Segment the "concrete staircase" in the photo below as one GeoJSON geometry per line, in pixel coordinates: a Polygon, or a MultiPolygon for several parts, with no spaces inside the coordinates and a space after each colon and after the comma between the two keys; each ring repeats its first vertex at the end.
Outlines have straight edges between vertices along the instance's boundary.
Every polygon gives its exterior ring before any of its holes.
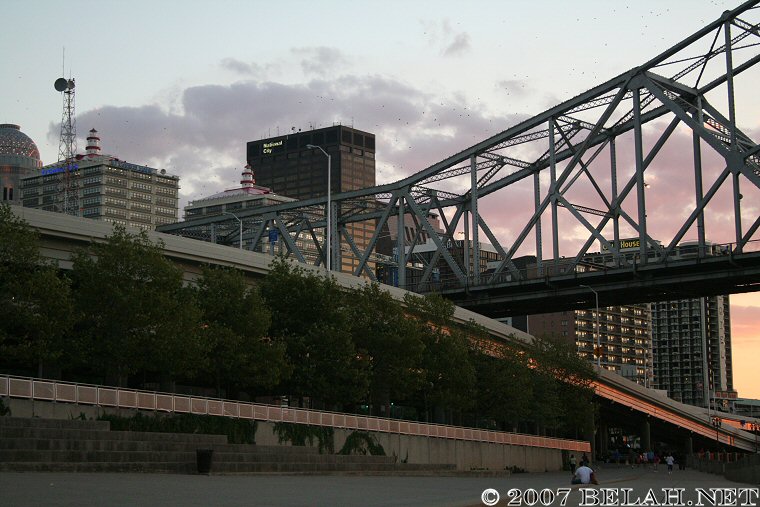
{"type": "Polygon", "coordinates": [[[350,456],[319,454],[317,448],[284,446],[268,446],[228,444],[226,435],[178,434],[120,431],[111,431],[109,421],[95,421],[0,417],[0,471],[129,472],[176,473],[197,473],[196,454],[197,449],[213,449],[211,473],[218,474],[322,474],[327,473],[439,475],[456,473],[454,464],[434,465],[397,463],[395,457],[354,455],[350,456]]]}

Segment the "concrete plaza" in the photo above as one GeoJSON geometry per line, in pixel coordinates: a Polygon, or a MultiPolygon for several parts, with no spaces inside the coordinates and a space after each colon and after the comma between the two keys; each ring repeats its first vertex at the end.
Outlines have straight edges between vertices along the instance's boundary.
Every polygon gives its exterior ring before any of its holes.
{"type": "MultiPolygon", "coordinates": [[[[467,476],[435,477],[344,475],[211,475],[51,473],[16,473],[2,472],[0,476],[0,503],[3,507],[76,506],[140,507],[145,506],[184,507],[202,506],[215,507],[251,506],[262,507],[301,507],[308,506],[341,507],[469,507],[482,506],[481,493],[490,487],[500,493],[501,500],[497,505],[507,505],[509,489],[516,488],[524,492],[530,488],[539,492],[548,489],[556,493],[557,488],[569,488],[570,473],[549,473],[515,474],[509,477],[492,478],[467,476]]],[[[592,488],[609,488],[613,491],[631,487],[630,502],[641,499],[651,490],[661,503],[664,498],[663,488],[684,488],[683,499],[696,505],[696,488],[755,488],[759,486],[732,482],[721,477],[691,470],[675,471],[670,476],[663,465],[656,471],[649,468],[611,467],[598,469],[600,485],[592,488]]],[[[567,498],[567,506],[590,505],[588,498],[584,503],[578,486],[573,486],[567,498]]],[[[608,505],[624,505],[623,500],[609,500],[608,505]]],[[[526,496],[519,505],[528,505],[526,496]]],[[[558,498],[551,505],[561,505],[558,498]]]]}

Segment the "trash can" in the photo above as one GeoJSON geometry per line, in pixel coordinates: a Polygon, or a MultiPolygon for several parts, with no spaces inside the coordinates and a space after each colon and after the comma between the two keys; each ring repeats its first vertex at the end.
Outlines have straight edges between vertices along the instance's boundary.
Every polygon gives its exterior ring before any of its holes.
{"type": "Polygon", "coordinates": [[[199,474],[209,474],[211,470],[213,454],[213,449],[197,449],[196,454],[197,470],[199,474]]]}

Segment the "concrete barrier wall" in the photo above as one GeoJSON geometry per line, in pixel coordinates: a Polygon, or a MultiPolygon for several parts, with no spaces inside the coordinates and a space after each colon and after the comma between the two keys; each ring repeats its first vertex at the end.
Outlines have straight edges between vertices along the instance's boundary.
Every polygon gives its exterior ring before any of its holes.
{"type": "MultiPolygon", "coordinates": [[[[502,470],[515,466],[530,472],[558,471],[563,468],[562,451],[557,449],[458,440],[377,432],[368,432],[382,445],[387,455],[394,456],[409,463],[422,464],[455,464],[458,470],[471,470],[475,469],[502,470]]],[[[12,410],[12,415],[18,417],[33,417],[63,419],[72,419],[82,417],[93,419],[104,413],[113,413],[126,417],[134,415],[138,411],[131,409],[118,409],[68,403],[60,403],[11,398],[3,398],[4,403],[12,410]]],[[[279,445],[278,438],[274,431],[274,423],[258,421],[256,439],[257,445],[279,445]]],[[[336,452],[341,449],[352,430],[334,428],[334,444],[336,452]]]]}
{"type": "Polygon", "coordinates": [[[748,456],[744,456],[740,460],[732,462],[728,462],[703,458],[701,459],[695,455],[691,455],[688,460],[689,466],[699,471],[721,475],[732,481],[757,485],[760,484],[760,455],[748,456]]]}
{"type": "MultiPolygon", "coordinates": [[[[394,456],[409,463],[422,464],[455,464],[458,470],[472,470],[477,469],[502,470],[515,466],[530,472],[560,471],[563,467],[562,450],[479,442],[375,432],[368,432],[384,448],[386,455],[394,456]]],[[[260,445],[279,445],[278,438],[274,431],[274,423],[259,422],[257,427],[256,442],[260,445]]],[[[334,428],[334,445],[336,452],[342,448],[346,440],[353,431],[334,428]]]]}

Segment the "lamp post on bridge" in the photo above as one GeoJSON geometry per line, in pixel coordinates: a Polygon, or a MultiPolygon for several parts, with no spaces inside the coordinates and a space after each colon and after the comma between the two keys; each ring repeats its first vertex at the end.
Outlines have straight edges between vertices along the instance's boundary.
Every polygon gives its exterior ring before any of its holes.
{"type": "Polygon", "coordinates": [[[327,210],[326,217],[326,268],[329,273],[332,265],[331,258],[331,157],[321,146],[309,144],[306,147],[310,149],[319,149],[327,158],[327,202],[326,206],[327,210]]]}
{"type": "Polygon", "coordinates": [[[588,285],[582,285],[579,286],[587,288],[593,292],[595,297],[596,311],[596,328],[597,350],[597,366],[601,368],[601,336],[599,324],[599,300],[597,291],[588,285]]]}

